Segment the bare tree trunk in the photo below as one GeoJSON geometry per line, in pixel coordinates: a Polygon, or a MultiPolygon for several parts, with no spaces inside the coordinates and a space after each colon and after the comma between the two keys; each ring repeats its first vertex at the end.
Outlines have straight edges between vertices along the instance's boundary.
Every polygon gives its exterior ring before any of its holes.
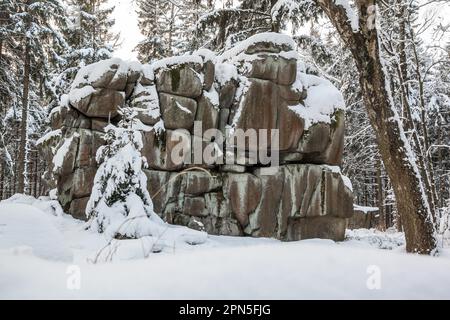
{"type": "Polygon", "coordinates": [[[34,183],[33,187],[33,191],[34,195],[36,198],[39,196],[38,191],[38,166],[39,158],[37,150],[35,150],[34,155],[34,162],[33,179],[33,183],[34,183]]]}
{"type": "MultiPolygon", "coordinates": [[[[1,150],[7,146],[4,146],[3,141],[2,132],[0,132],[0,200],[3,200],[4,193],[4,189],[5,169],[5,161],[2,159],[1,150]]],[[[4,40],[0,39],[0,63],[2,63],[3,57],[3,41],[4,40]]],[[[3,111],[0,104],[0,115],[4,116],[3,115],[3,111]]],[[[1,16],[0,14],[0,18],[1,20],[1,16]]]]}
{"type": "MultiPolygon", "coordinates": [[[[440,199],[439,204],[438,204],[440,208],[443,208],[445,204],[444,202],[446,190],[445,185],[445,180],[444,182],[445,177],[443,176],[444,172],[443,170],[444,166],[443,161],[443,151],[442,153],[443,148],[439,147],[438,152],[438,159],[439,167],[442,172],[440,172],[439,179],[440,199]]],[[[437,127],[438,133],[438,139],[437,143],[438,145],[442,145],[443,135],[441,120],[439,120],[439,123],[437,127]]]]}
{"type": "Polygon", "coordinates": [[[34,186],[34,176],[35,172],[34,167],[34,157],[33,153],[35,153],[29,148],[30,149],[28,152],[28,187],[26,191],[29,195],[35,196],[33,188],[34,186]]]}
{"type": "Polygon", "coordinates": [[[364,172],[364,206],[369,206],[368,201],[368,192],[367,188],[368,190],[367,183],[367,174],[368,173],[364,172]]]}
{"type": "Polygon", "coordinates": [[[18,176],[17,185],[17,193],[24,193],[25,185],[25,181],[26,167],[25,169],[26,161],[27,135],[27,127],[28,109],[29,97],[30,75],[30,49],[27,41],[25,45],[24,62],[24,75],[23,86],[22,109],[22,115],[20,131],[20,140],[18,160],[17,171],[18,176]]]}
{"type": "MultiPolygon", "coordinates": [[[[17,188],[17,175],[18,169],[17,171],[18,166],[16,165],[13,169],[13,174],[11,175],[10,192],[10,196],[14,195],[17,191],[16,186],[17,188]]],[[[19,143],[18,139],[15,139],[14,144],[14,150],[18,150],[19,144],[19,143]]],[[[19,128],[17,124],[16,123],[15,130],[15,135],[13,136],[17,137],[19,134],[19,128]]],[[[15,158],[16,163],[17,165],[17,155],[15,158]]]]}
{"type": "Polygon", "coordinates": [[[356,4],[360,13],[359,20],[359,29],[355,32],[348,21],[348,17],[344,8],[335,4],[333,0],[316,0],[327,15],[337,30],[341,38],[351,51],[358,70],[364,103],[372,126],[375,132],[380,152],[386,171],[390,178],[396,198],[398,211],[401,217],[405,232],[407,251],[428,254],[432,253],[436,247],[435,231],[433,218],[435,210],[430,205],[427,195],[427,190],[410,145],[406,138],[400,118],[395,108],[392,104],[392,98],[388,90],[384,68],[380,58],[378,34],[374,24],[367,23],[375,18],[371,16],[371,8],[375,8],[375,0],[359,0],[356,4]]]}
{"type": "Polygon", "coordinates": [[[409,103],[408,99],[409,93],[408,85],[406,81],[408,78],[408,69],[406,53],[406,26],[405,22],[406,8],[404,1],[406,0],[398,0],[398,7],[397,18],[399,22],[399,40],[397,51],[398,49],[399,62],[398,69],[400,85],[401,89],[402,111],[405,122],[404,121],[405,130],[413,130],[413,125],[411,122],[409,103]]]}
{"type": "Polygon", "coordinates": [[[381,159],[377,157],[377,178],[376,176],[377,184],[377,200],[379,211],[379,227],[382,231],[386,230],[387,226],[386,216],[384,208],[384,194],[382,175],[382,166],[381,159]]]}
{"type": "MultiPolygon", "coordinates": [[[[281,26],[279,19],[272,19],[272,27],[271,25],[272,30],[270,31],[275,32],[280,32],[281,26]]],[[[278,1],[279,0],[270,0],[270,9],[269,14],[271,13],[273,8],[278,1]]]]}
{"type": "MultiPolygon", "coordinates": [[[[412,34],[407,35],[406,28],[407,22],[409,18],[405,0],[398,0],[398,5],[397,18],[399,22],[399,36],[400,40],[396,49],[399,63],[396,68],[400,85],[401,93],[402,111],[404,119],[404,129],[410,133],[413,142],[412,147],[417,157],[417,164],[427,191],[426,192],[430,206],[434,213],[436,200],[436,194],[433,180],[434,180],[432,168],[426,154],[428,147],[428,143],[424,142],[419,135],[419,131],[413,119],[410,102],[410,92],[409,85],[411,78],[408,72],[407,49],[407,43],[410,43],[414,49],[415,47],[414,39],[412,34]]],[[[420,127],[424,133],[425,140],[428,141],[428,133],[423,121],[420,127]]],[[[422,118],[425,122],[425,116],[422,111],[422,118]]],[[[418,77],[420,82],[420,69],[418,77]]]]}
{"type": "Polygon", "coordinates": [[[419,91],[421,115],[421,126],[423,137],[423,149],[424,153],[423,156],[425,164],[429,173],[430,185],[430,192],[433,197],[433,204],[437,204],[437,198],[435,182],[434,175],[434,170],[432,160],[429,151],[430,146],[429,141],[429,137],[427,125],[427,117],[425,104],[424,91],[424,78],[426,75],[422,76],[420,68],[420,63],[415,42],[414,35],[411,30],[413,50],[415,58],[416,70],[419,86],[419,91]]]}
{"type": "Polygon", "coordinates": [[[5,171],[4,164],[3,166],[0,162],[0,200],[2,200],[4,199],[5,177],[5,171]]]}

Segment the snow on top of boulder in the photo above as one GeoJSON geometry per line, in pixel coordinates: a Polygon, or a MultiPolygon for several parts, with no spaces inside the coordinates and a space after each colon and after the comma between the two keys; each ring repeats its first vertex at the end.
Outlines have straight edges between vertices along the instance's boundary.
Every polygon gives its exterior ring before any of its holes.
{"type": "Polygon", "coordinates": [[[340,109],[345,109],[345,104],[344,99],[341,92],[329,81],[323,78],[317,76],[304,73],[300,73],[299,76],[304,86],[308,90],[308,95],[305,101],[306,107],[313,107],[317,109],[320,113],[325,114],[332,114],[335,110],[340,109]]]}
{"type": "Polygon", "coordinates": [[[345,102],[341,92],[328,80],[311,74],[306,73],[303,64],[298,64],[296,81],[293,85],[292,88],[299,91],[306,90],[307,95],[302,104],[288,107],[301,117],[305,119],[305,128],[306,130],[313,125],[320,122],[331,124],[332,117],[337,110],[345,110],[345,102]]]}
{"type": "Polygon", "coordinates": [[[73,257],[71,251],[64,245],[65,241],[61,233],[57,230],[49,216],[39,209],[27,204],[7,202],[4,201],[0,203],[0,248],[14,250],[14,252],[25,252],[30,253],[44,259],[63,261],[72,261],[73,257]]]}
{"type": "Polygon", "coordinates": [[[194,52],[193,55],[196,55],[202,57],[204,62],[210,61],[214,63],[215,62],[217,57],[216,53],[208,49],[204,48],[203,48],[194,52]]]}
{"type": "Polygon", "coordinates": [[[72,84],[71,88],[74,89],[86,84],[90,84],[98,80],[109,71],[116,70],[115,78],[121,75],[127,74],[129,69],[129,63],[126,62],[119,58],[110,58],[112,59],[103,60],[86,66],[80,69],[77,74],[72,84]],[[115,68],[112,67],[115,66],[115,68]]]}
{"type": "Polygon", "coordinates": [[[336,166],[324,165],[324,167],[330,170],[331,170],[331,172],[340,174],[340,175],[345,187],[352,192],[353,192],[353,186],[351,181],[348,177],[343,174],[342,173],[341,168],[338,166],[336,166]]]}
{"type": "Polygon", "coordinates": [[[155,77],[154,72],[154,70],[151,65],[147,64],[143,64],[145,65],[142,65],[142,69],[141,70],[143,74],[143,76],[147,79],[151,81],[154,81],[155,77]]]}
{"type": "Polygon", "coordinates": [[[297,60],[299,59],[299,55],[297,51],[296,50],[293,50],[289,51],[282,51],[278,54],[279,56],[288,60],[295,59],[293,60],[297,60]]]}
{"type": "Polygon", "coordinates": [[[376,212],[380,210],[379,209],[378,207],[372,207],[362,206],[354,204],[354,210],[363,212],[363,213],[367,214],[372,212],[376,212]]]}
{"type": "Polygon", "coordinates": [[[201,56],[197,55],[183,55],[181,56],[177,56],[165,58],[162,59],[154,62],[151,64],[151,68],[155,71],[159,70],[160,69],[166,69],[176,65],[180,65],[192,63],[203,65],[203,60],[201,56]]]}
{"type": "MultiPolygon", "coordinates": [[[[68,107],[69,105],[69,96],[66,94],[62,94],[60,98],[60,106],[64,107],[68,107]]],[[[53,111],[55,109],[57,109],[55,108],[53,109],[51,110],[53,111]]]]}
{"type": "Polygon", "coordinates": [[[129,62],[128,63],[128,70],[131,71],[137,72],[141,72],[143,68],[143,65],[138,61],[134,60],[129,62]]]}
{"type": "Polygon", "coordinates": [[[151,64],[143,64],[138,61],[134,60],[128,62],[128,71],[131,72],[136,72],[141,73],[143,77],[150,81],[154,81],[154,71],[151,64]]]}
{"type": "Polygon", "coordinates": [[[217,63],[215,66],[215,78],[221,87],[222,86],[228,82],[232,80],[238,80],[239,76],[238,71],[235,65],[228,63],[217,63]]]}
{"type": "Polygon", "coordinates": [[[296,49],[296,44],[291,36],[283,34],[271,32],[267,32],[265,33],[260,33],[252,36],[247,39],[237,43],[230,49],[224,52],[221,56],[222,61],[234,58],[244,52],[251,47],[257,44],[262,43],[269,43],[273,44],[277,46],[289,48],[289,50],[280,50],[283,51],[290,51],[296,49]]]}
{"type": "Polygon", "coordinates": [[[296,50],[296,45],[293,39],[289,36],[284,34],[269,32],[255,35],[234,45],[234,46],[217,57],[216,62],[219,63],[226,63],[234,65],[238,68],[240,73],[244,74],[251,71],[253,67],[253,62],[259,60],[263,59],[268,56],[275,56],[290,60],[293,59],[298,60],[298,54],[296,50]],[[258,48],[258,44],[262,44],[261,48],[258,48]]]}
{"type": "Polygon", "coordinates": [[[87,97],[92,94],[96,92],[96,91],[92,86],[88,85],[81,88],[73,88],[70,90],[69,97],[69,101],[72,103],[76,103],[87,97]]]}
{"type": "Polygon", "coordinates": [[[0,204],[24,204],[29,205],[41,210],[45,213],[51,216],[63,216],[64,212],[61,206],[57,200],[55,202],[56,198],[53,194],[53,198],[50,196],[42,196],[37,199],[32,196],[21,194],[16,194],[11,197],[7,199],[0,202],[0,204]]]}

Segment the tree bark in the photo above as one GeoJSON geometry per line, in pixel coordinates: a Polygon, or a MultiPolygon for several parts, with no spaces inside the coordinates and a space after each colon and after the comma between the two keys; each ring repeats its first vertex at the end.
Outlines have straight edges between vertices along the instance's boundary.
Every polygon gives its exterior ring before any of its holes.
{"type": "Polygon", "coordinates": [[[376,179],[377,185],[377,199],[379,211],[379,227],[382,231],[386,230],[387,226],[386,216],[384,208],[384,194],[382,174],[382,168],[381,159],[377,158],[377,175],[376,179]]]}
{"type": "MultiPolygon", "coordinates": [[[[432,208],[435,208],[435,193],[433,187],[430,168],[426,163],[426,158],[424,149],[427,149],[426,145],[424,146],[421,140],[413,118],[409,101],[410,95],[408,85],[407,83],[411,80],[405,67],[407,64],[407,60],[405,50],[406,37],[401,39],[399,49],[399,63],[397,70],[401,91],[402,111],[404,119],[403,123],[404,129],[408,132],[410,132],[413,143],[412,147],[417,157],[417,163],[427,191],[428,200],[432,208]]],[[[401,37],[404,36],[404,32],[400,32],[401,37]]]]}
{"type": "Polygon", "coordinates": [[[20,139],[18,160],[17,171],[18,176],[17,185],[17,193],[24,193],[25,189],[26,159],[27,137],[27,125],[29,96],[30,76],[30,50],[28,42],[26,38],[24,57],[24,76],[23,85],[22,108],[22,116],[20,130],[20,139]]]}
{"type": "Polygon", "coordinates": [[[38,168],[39,156],[37,150],[35,150],[33,160],[34,164],[33,175],[33,193],[36,198],[40,197],[39,196],[37,189],[38,191],[38,177],[39,173],[38,172],[38,168]]]}
{"type": "Polygon", "coordinates": [[[433,219],[434,209],[430,206],[426,192],[426,188],[415,159],[412,148],[406,138],[400,118],[392,102],[379,50],[378,34],[376,28],[368,22],[373,20],[370,9],[376,4],[374,0],[358,0],[356,4],[359,11],[359,29],[355,32],[348,21],[349,19],[344,8],[335,4],[333,0],[316,0],[337,30],[341,38],[351,51],[359,73],[359,80],[363,96],[364,103],[372,126],[375,132],[379,149],[386,171],[390,178],[396,198],[397,208],[400,215],[405,232],[407,251],[425,254],[430,254],[436,249],[435,228],[433,219]]]}
{"type": "Polygon", "coordinates": [[[4,199],[5,175],[5,171],[4,164],[3,166],[1,162],[0,165],[0,200],[2,200],[4,199]]]}
{"type": "MultiPolygon", "coordinates": [[[[443,208],[445,204],[446,195],[445,178],[444,173],[445,172],[440,172],[439,179],[440,193],[439,191],[440,197],[439,206],[441,208],[443,208]]],[[[437,128],[438,134],[438,139],[437,144],[441,147],[443,139],[442,121],[441,119],[437,120],[439,121],[437,128]]],[[[443,161],[443,151],[442,153],[443,148],[439,147],[438,152],[438,159],[439,169],[443,171],[444,166],[443,161]]]]}
{"type": "Polygon", "coordinates": [[[437,200],[437,196],[435,183],[433,163],[429,151],[430,146],[429,141],[429,137],[427,125],[427,117],[424,94],[424,77],[426,77],[426,73],[423,77],[420,69],[420,62],[417,50],[415,36],[411,26],[411,22],[412,21],[408,20],[408,24],[410,28],[410,34],[413,51],[417,77],[418,78],[421,115],[421,126],[423,137],[423,144],[422,148],[423,152],[424,166],[425,164],[429,174],[429,186],[426,186],[429,188],[432,199],[432,204],[436,206],[437,200]]]}

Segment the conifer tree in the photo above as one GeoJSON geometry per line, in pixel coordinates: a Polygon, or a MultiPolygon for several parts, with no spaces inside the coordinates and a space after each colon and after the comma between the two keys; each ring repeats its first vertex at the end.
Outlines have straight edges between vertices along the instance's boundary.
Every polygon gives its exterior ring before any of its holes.
{"type": "Polygon", "coordinates": [[[155,0],[138,0],[138,24],[142,34],[144,35],[145,39],[139,43],[135,50],[138,52],[138,58],[143,62],[148,62],[153,59],[159,59],[165,56],[167,49],[164,43],[162,14],[168,10],[169,3],[165,1],[155,0]]]}
{"type": "Polygon", "coordinates": [[[139,0],[138,5],[138,12],[139,26],[145,38],[137,47],[138,56],[141,61],[146,62],[157,59],[174,55],[179,55],[199,48],[199,39],[200,39],[196,26],[198,20],[212,5],[211,0],[190,0],[184,1],[162,0],[139,0]]]}
{"type": "Polygon", "coordinates": [[[54,72],[53,82],[54,90],[58,96],[66,92],[79,69],[82,67],[102,60],[111,58],[118,39],[118,35],[110,32],[115,22],[111,17],[114,7],[105,6],[108,0],[68,0],[68,13],[69,23],[61,30],[70,48],[62,57],[62,67],[54,72]]]}
{"type": "Polygon", "coordinates": [[[265,32],[280,32],[289,22],[295,28],[299,26],[301,22],[307,21],[311,19],[316,19],[321,11],[318,7],[307,1],[285,0],[280,1],[274,0],[261,0],[257,1],[247,0],[242,0],[238,7],[226,7],[212,10],[201,17],[197,26],[198,30],[199,41],[203,46],[215,51],[232,47],[235,43],[243,40],[255,34],[265,32]]]}
{"type": "Polygon", "coordinates": [[[7,122],[7,115],[10,110],[17,110],[19,107],[17,103],[21,88],[18,77],[18,72],[20,60],[15,57],[17,42],[14,38],[12,27],[12,23],[11,16],[17,8],[17,4],[15,0],[7,0],[0,2],[0,171],[1,187],[0,194],[2,194],[5,186],[5,180],[13,171],[13,162],[10,148],[11,136],[11,128],[7,122]]]}
{"type": "Polygon", "coordinates": [[[114,238],[138,238],[151,234],[151,224],[149,218],[155,219],[152,202],[147,189],[147,178],[142,169],[146,166],[146,160],[142,156],[140,152],[143,146],[141,133],[133,128],[135,111],[125,107],[122,111],[122,119],[117,127],[111,124],[106,129],[106,145],[100,148],[97,153],[97,161],[100,165],[95,177],[94,185],[90,199],[86,209],[86,213],[89,219],[90,228],[100,233],[106,233],[114,238]]]}
{"type": "Polygon", "coordinates": [[[18,150],[17,169],[17,192],[23,193],[25,189],[27,170],[26,164],[29,145],[28,140],[30,131],[41,126],[39,123],[44,117],[41,103],[49,86],[50,69],[61,62],[61,52],[68,48],[67,43],[59,30],[67,22],[63,5],[59,0],[40,1],[36,0],[17,1],[14,12],[10,15],[12,31],[16,40],[20,45],[21,53],[20,57],[23,65],[22,72],[22,83],[23,89],[21,96],[20,132],[19,136],[20,142],[18,150]]]}

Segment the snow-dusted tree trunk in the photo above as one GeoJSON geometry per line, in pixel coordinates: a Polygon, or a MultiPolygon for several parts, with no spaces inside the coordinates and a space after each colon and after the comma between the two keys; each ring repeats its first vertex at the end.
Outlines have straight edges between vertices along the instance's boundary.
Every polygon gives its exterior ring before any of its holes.
{"type": "Polygon", "coordinates": [[[378,156],[377,158],[376,165],[376,173],[377,195],[377,199],[379,211],[379,228],[382,230],[386,230],[387,228],[386,214],[384,206],[384,193],[383,184],[382,173],[382,169],[381,158],[380,160],[378,156]]]}
{"type": "Polygon", "coordinates": [[[393,187],[397,203],[397,208],[403,224],[407,243],[406,247],[407,251],[428,254],[432,253],[436,247],[436,243],[434,219],[434,208],[430,205],[425,182],[417,164],[414,152],[405,136],[401,120],[393,103],[382,61],[380,57],[378,33],[374,25],[374,10],[377,0],[360,0],[356,1],[359,13],[359,20],[349,16],[349,6],[348,1],[316,0],[337,30],[341,38],[351,51],[359,72],[359,80],[365,105],[372,126],[375,132],[381,156],[393,187]]]}
{"type": "Polygon", "coordinates": [[[30,48],[27,39],[25,44],[24,61],[24,72],[23,85],[22,108],[22,112],[20,130],[20,140],[18,162],[18,170],[17,193],[24,193],[25,189],[26,162],[27,133],[28,121],[27,123],[28,117],[29,91],[30,83],[30,48]]]}

